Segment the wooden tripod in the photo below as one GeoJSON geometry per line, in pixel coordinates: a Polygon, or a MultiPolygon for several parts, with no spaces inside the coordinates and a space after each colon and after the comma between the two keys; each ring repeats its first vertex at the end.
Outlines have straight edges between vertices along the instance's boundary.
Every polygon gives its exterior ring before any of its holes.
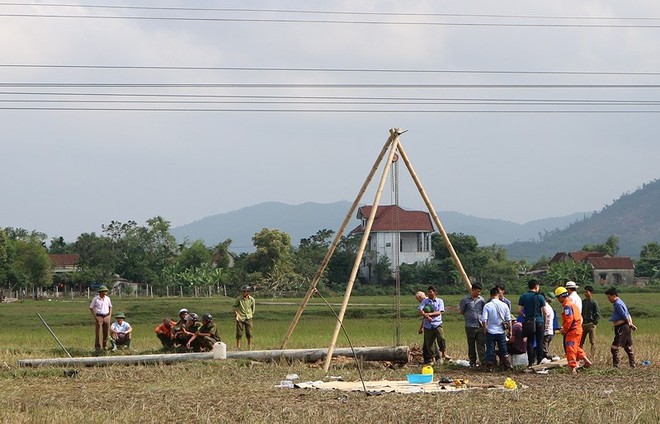
{"type": "Polygon", "coordinates": [[[399,139],[400,135],[406,131],[395,128],[389,131],[390,135],[377,158],[355,199],[346,215],[342,224],[329,248],[327,253],[312,280],[310,286],[297,311],[283,340],[282,349],[284,349],[297,325],[307,304],[315,291],[318,283],[333,254],[361,199],[378,169],[383,158],[387,153],[387,159],[364,231],[355,259],[339,314],[337,323],[334,330],[332,340],[325,359],[324,371],[328,371],[332,356],[357,274],[366,246],[376,214],[384,186],[390,171],[392,163],[397,152],[403,160],[446,246],[456,265],[468,292],[471,288],[471,283],[437,215],[399,139]]]}

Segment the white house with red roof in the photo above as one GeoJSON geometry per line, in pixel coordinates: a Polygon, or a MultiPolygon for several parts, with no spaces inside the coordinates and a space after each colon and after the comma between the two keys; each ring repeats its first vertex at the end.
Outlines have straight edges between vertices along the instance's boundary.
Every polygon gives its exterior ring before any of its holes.
{"type": "Polygon", "coordinates": [[[630,285],[635,283],[635,270],[634,263],[630,257],[615,257],[603,252],[575,251],[577,252],[557,252],[550,261],[549,264],[571,260],[577,263],[584,263],[588,265],[592,272],[593,283],[603,286],[608,285],[630,285]]]}
{"type": "MultiPolygon", "coordinates": [[[[386,256],[394,268],[396,249],[398,249],[399,263],[409,264],[428,261],[435,256],[431,245],[431,236],[434,231],[434,227],[429,213],[422,211],[406,210],[396,205],[378,206],[367,244],[367,251],[361,265],[360,271],[362,276],[371,276],[370,270],[373,253],[386,256]],[[398,234],[398,247],[396,244],[398,234]]],[[[372,206],[361,206],[356,213],[360,223],[351,233],[363,234],[365,230],[367,222],[372,210],[372,206]]]]}

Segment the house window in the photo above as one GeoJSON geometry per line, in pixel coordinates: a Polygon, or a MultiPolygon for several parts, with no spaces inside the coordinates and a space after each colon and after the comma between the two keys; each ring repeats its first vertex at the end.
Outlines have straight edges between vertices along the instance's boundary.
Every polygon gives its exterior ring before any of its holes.
{"type": "Polygon", "coordinates": [[[617,273],[615,273],[613,274],[614,284],[618,285],[622,283],[622,278],[621,274],[617,273]]]}

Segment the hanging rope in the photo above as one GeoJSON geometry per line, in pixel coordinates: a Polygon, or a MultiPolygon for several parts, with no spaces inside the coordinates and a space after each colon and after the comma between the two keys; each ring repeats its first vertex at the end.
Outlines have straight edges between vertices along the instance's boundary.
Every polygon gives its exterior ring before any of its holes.
{"type": "Polygon", "coordinates": [[[396,317],[395,338],[395,346],[399,346],[401,337],[401,306],[400,265],[400,251],[401,247],[400,234],[399,184],[398,163],[398,154],[395,154],[393,159],[391,179],[392,179],[393,207],[394,207],[393,222],[394,235],[392,244],[393,272],[395,283],[395,313],[396,317]]]}

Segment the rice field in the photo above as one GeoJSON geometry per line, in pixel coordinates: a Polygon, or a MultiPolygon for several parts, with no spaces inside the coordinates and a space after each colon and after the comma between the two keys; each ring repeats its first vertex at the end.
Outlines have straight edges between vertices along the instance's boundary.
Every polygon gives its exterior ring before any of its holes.
{"type": "MultiPolygon", "coordinates": [[[[569,422],[660,423],[658,408],[660,375],[657,363],[660,358],[660,294],[622,294],[639,329],[634,335],[637,361],[649,360],[652,365],[614,370],[610,365],[609,345],[613,336],[606,320],[599,325],[595,366],[574,377],[562,369],[543,375],[521,373],[482,373],[451,365],[436,365],[435,375],[501,384],[508,375],[526,388],[513,391],[475,389],[456,393],[369,396],[364,393],[275,388],[287,374],[296,373],[304,381],[325,379],[322,364],[290,363],[262,363],[245,360],[210,361],[167,365],[130,365],[80,368],[74,377],[65,377],[65,369],[55,367],[25,368],[16,365],[19,359],[67,356],[40,321],[38,312],[72,356],[92,356],[94,324],[88,309],[89,300],[23,301],[0,305],[0,380],[3,390],[0,400],[0,423],[63,423],[174,422],[317,423],[390,422],[405,423],[414,421],[472,423],[533,422],[569,422]]],[[[133,351],[114,354],[158,353],[160,345],[152,330],[166,316],[174,316],[181,306],[198,313],[213,313],[229,350],[235,349],[231,298],[177,298],[157,299],[113,298],[114,312],[123,311],[134,328],[133,351]]],[[[417,350],[421,344],[414,298],[402,299],[401,315],[398,326],[394,299],[386,297],[352,297],[345,319],[345,328],[354,346],[390,346],[398,342],[417,350]]],[[[299,304],[299,299],[257,299],[254,350],[280,348],[283,337],[299,304]]],[[[288,344],[288,348],[328,347],[337,320],[324,302],[313,298],[288,344]]],[[[447,296],[444,328],[450,356],[463,359],[467,356],[462,319],[456,310],[460,296],[447,296]]],[[[418,372],[422,365],[414,362],[404,365],[364,361],[361,372],[366,380],[404,380],[407,373],[418,372]]],[[[354,360],[334,360],[328,374],[352,381],[360,379],[354,360]]],[[[612,309],[604,297],[597,297],[606,318],[612,309]]],[[[336,346],[349,347],[345,334],[340,333],[336,346]]],[[[327,299],[338,313],[341,298],[327,299]]],[[[557,353],[561,348],[558,336],[553,347],[557,353]]]]}

